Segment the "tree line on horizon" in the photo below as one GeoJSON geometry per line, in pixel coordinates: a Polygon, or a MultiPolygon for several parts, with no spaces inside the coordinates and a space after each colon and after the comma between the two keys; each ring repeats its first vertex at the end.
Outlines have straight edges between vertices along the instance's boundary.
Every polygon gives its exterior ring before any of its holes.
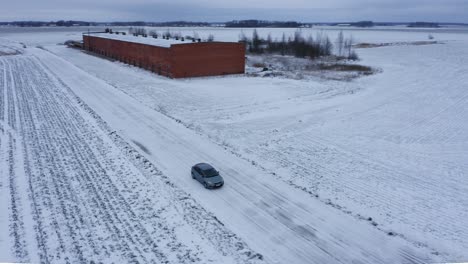
{"type": "Polygon", "coordinates": [[[263,27],[284,28],[297,28],[303,26],[304,24],[296,22],[297,21],[276,21],[256,20],[253,19],[249,20],[235,20],[228,22],[225,23],[225,27],[232,28],[256,28],[263,27]]]}
{"type": "MultiPolygon", "coordinates": [[[[204,22],[182,21],[153,22],[137,21],[125,21],[103,22],[80,21],[72,20],[44,21],[22,21],[0,22],[0,26],[38,27],[51,26],[67,27],[78,26],[133,26],[172,27],[207,27],[212,26],[234,28],[262,28],[266,27],[287,28],[292,28],[311,27],[316,25],[340,26],[344,25],[356,27],[364,27],[385,26],[406,24],[406,26],[411,27],[435,28],[440,27],[441,23],[427,22],[393,23],[387,22],[362,21],[346,23],[305,23],[293,21],[271,21],[250,19],[248,20],[234,20],[227,22],[204,22]]],[[[450,23],[456,25],[468,25],[461,23],[450,23]]]]}

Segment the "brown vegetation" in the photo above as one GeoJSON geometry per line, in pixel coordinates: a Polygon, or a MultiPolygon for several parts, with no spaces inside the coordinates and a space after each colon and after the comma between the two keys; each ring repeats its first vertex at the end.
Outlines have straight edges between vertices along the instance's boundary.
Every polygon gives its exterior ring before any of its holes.
{"type": "Polygon", "coordinates": [[[360,43],[353,46],[355,48],[373,48],[391,46],[400,46],[419,45],[425,45],[442,44],[441,42],[435,41],[415,41],[411,42],[402,42],[382,43],[360,43]]]}

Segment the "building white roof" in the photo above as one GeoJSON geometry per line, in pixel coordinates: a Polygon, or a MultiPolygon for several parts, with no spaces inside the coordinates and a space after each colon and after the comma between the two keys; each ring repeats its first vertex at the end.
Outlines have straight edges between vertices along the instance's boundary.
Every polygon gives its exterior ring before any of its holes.
{"type": "MultiPolygon", "coordinates": [[[[106,33],[90,33],[90,36],[117,40],[136,43],[144,44],[168,48],[173,44],[177,44],[192,43],[192,40],[188,40],[182,41],[179,39],[180,40],[176,40],[172,38],[168,40],[169,39],[163,39],[160,35],[157,39],[150,36],[146,37],[140,36],[134,36],[130,34],[125,35],[113,33],[114,34],[106,33]]],[[[84,33],[85,36],[88,33],[84,33]]]]}

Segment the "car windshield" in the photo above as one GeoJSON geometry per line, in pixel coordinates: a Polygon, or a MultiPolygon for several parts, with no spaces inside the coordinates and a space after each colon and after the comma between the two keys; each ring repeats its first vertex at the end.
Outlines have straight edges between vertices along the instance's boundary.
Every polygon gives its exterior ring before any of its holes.
{"type": "Polygon", "coordinates": [[[206,177],[212,177],[217,176],[219,175],[217,171],[213,168],[206,170],[203,171],[203,175],[206,177]]]}

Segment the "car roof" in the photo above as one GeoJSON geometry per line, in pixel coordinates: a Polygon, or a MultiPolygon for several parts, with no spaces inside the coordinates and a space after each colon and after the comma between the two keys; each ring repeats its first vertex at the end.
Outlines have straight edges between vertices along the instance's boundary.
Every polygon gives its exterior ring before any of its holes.
{"type": "Polygon", "coordinates": [[[214,168],[210,165],[206,163],[198,163],[200,164],[198,164],[194,165],[202,170],[206,170],[214,168]]]}

